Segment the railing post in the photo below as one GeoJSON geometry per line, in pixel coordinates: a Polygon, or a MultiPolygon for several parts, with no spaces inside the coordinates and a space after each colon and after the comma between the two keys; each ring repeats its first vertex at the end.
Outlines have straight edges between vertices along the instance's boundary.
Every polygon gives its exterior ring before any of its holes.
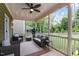
{"type": "Polygon", "coordinates": [[[67,52],[70,57],[72,54],[72,13],[71,4],[68,4],[68,41],[67,52]]]}

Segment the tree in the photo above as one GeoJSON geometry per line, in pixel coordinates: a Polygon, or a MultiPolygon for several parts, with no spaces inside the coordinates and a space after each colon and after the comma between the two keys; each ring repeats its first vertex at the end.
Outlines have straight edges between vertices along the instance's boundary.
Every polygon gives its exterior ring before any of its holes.
{"type": "Polygon", "coordinates": [[[79,9],[77,9],[77,11],[75,13],[75,19],[73,19],[73,32],[79,32],[79,9]]]}
{"type": "Polygon", "coordinates": [[[67,31],[68,25],[68,18],[67,17],[63,17],[61,23],[61,29],[64,29],[62,30],[67,31]]]}
{"type": "Polygon", "coordinates": [[[52,33],[55,32],[55,28],[54,25],[51,25],[50,33],[51,31],[52,33]]]}
{"type": "Polygon", "coordinates": [[[40,25],[41,24],[37,23],[37,31],[40,32],[40,25]]]}
{"type": "Polygon", "coordinates": [[[75,13],[75,18],[78,19],[79,19],[79,9],[77,9],[77,11],[75,13]]]}

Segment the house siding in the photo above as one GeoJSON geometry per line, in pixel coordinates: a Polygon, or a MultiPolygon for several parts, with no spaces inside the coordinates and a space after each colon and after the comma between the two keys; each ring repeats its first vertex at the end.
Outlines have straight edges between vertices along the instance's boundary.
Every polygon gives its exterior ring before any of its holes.
{"type": "MultiPolygon", "coordinates": [[[[12,32],[11,26],[12,22],[13,19],[6,6],[4,5],[6,4],[0,3],[0,43],[1,45],[3,38],[4,40],[4,26],[3,28],[4,22],[3,23],[5,14],[9,17],[9,21],[10,31],[10,35],[12,32]]],[[[12,36],[11,34],[10,37],[12,36]]]]}

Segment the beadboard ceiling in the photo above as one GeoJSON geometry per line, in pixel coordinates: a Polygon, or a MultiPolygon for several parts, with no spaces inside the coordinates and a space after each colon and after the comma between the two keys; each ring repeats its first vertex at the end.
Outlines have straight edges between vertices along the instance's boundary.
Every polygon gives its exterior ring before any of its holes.
{"type": "MultiPolygon", "coordinates": [[[[37,20],[42,18],[46,16],[52,12],[53,12],[59,9],[60,8],[65,6],[66,5],[68,4],[66,3],[40,3],[41,5],[41,7],[37,8],[41,11],[38,13],[34,11],[33,10],[33,14],[32,12],[31,15],[29,11],[31,10],[26,9],[28,10],[24,10],[21,8],[27,7],[28,9],[28,6],[24,3],[7,3],[5,4],[10,12],[14,19],[25,20],[37,20]]],[[[34,4],[36,4],[35,2],[34,4]]]]}

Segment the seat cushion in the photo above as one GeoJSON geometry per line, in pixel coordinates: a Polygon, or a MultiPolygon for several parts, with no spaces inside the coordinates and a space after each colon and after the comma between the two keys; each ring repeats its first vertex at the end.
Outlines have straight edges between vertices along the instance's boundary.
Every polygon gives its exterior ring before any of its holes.
{"type": "Polygon", "coordinates": [[[42,41],[38,38],[34,38],[34,40],[36,40],[40,42],[42,41]]]}

